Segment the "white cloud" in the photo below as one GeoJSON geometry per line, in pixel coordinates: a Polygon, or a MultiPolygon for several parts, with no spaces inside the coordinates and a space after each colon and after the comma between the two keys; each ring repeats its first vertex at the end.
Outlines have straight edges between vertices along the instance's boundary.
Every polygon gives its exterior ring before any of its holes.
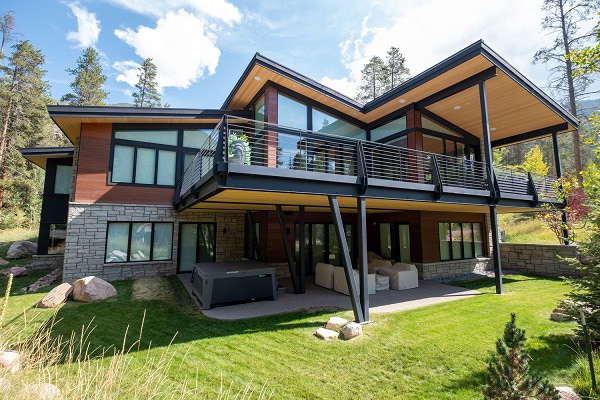
{"type": "Polygon", "coordinates": [[[242,15],[238,8],[225,0],[105,0],[113,5],[133,11],[139,14],[157,17],[164,17],[170,10],[183,9],[187,10],[198,16],[207,16],[224,22],[230,26],[235,23],[240,23],[242,20],[242,15]]]}
{"type": "Polygon", "coordinates": [[[100,22],[94,13],[88,12],[86,8],[81,6],[78,2],[72,2],[67,4],[70,9],[77,20],[78,28],[76,32],[72,31],[68,32],[66,39],[75,42],[77,47],[84,48],[96,46],[101,29],[100,22]]]}
{"type": "Polygon", "coordinates": [[[326,76],[321,79],[322,83],[353,97],[354,93],[352,89],[357,87],[360,80],[360,70],[370,57],[375,55],[384,56],[391,46],[397,46],[405,57],[412,77],[478,40],[482,39],[522,73],[540,86],[544,86],[547,76],[547,66],[532,66],[531,61],[535,51],[551,42],[551,37],[540,34],[540,22],[543,16],[541,10],[542,1],[505,0],[500,2],[493,0],[460,0],[450,1],[427,0],[400,1],[378,1],[372,15],[380,15],[384,9],[386,17],[379,24],[366,17],[360,29],[356,34],[340,44],[340,50],[343,64],[347,71],[347,76],[339,78],[326,76]]]}
{"type": "MultiPolygon", "coordinates": [[[[135,30],[129,28],[114,31],[115,35],[135,49],[135,53],[143,59],[152,58],[154,63],[157,67],[157,81],[159,88],[169,87],[186,88],[207,73],[211,75],[215,73],[221,52],[215,45],[216,36],[208,29],[206,20],[198,17],[180,8],[177,12],[167,12],[165,16],[157,21],[156,28],[140,26],[135,30]]],[[[120,72],[116,79],[134,85],[137,81],[137,69],[139,65],[131,60],[113,64],[114,68],[120,72]]]]}

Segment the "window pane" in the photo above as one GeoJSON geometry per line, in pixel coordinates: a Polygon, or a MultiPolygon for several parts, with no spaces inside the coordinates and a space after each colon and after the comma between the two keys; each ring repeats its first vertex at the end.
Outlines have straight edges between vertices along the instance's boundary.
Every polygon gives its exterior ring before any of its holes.
{"type": "Polygon", "coordinates": [[[152,260],[171,260],[172,244],[173,223],[154,223],[154,234],[153,241],[152,260]]]}
{"type": "Polygon", "coordinates": [[[380,235],[380,248],[381,256],[388,259],[392,257],[392,251],[391,244],[392,246],[391,237],[391,223],[381,223],[379,227],[380,235]]]}
{"type": "Polygon", "coordinates": [[[137,148],[136,171],[135,183],[148,184],[153,184],[154,182],[155,167],[156,149],[137,148]]]}
{"type": "Polygon", "coordinates": [[[313,107],[312,114],[313,131],[321,132],[335,135],[361,139],[366,139],[366,131],[343,120],[341,120],[329,114],[323,112],[313,107]]]}
{"type": "Polygon", "coordinates": [[[157,185],[174,185],[175,181],[176,156],[176,152],[161,150],[159,150],[159,154],[157,176],[157,185]]]}
{"type": "Polygon", "coordinates": [[[130,261],[141,261],[150,260],[150,249],[152,230],[152,223],[147,222],[145,223],[132,223],[132,233],[130,253],[130,261]]]}
{"type": "Polygon", "coordinates": [[[333,265],[340,266],[342,265],[339,252],[340,247],[335,230],[334,224],[328,224],[329,243],[328,254],[328,263],[333,265]]]}
{"type": "Polygon", "coordinates": [[[328,262],[325,258],[325,224],[312,224],[312,268],[314,269],[317,263],[322,262],[328,262]]]}
{"type": "Polygon", "coordinates": [[[194,153],[186,153],[184,156],[184,171],[190,166],[194,159],[194,157],[197,155],[194,153]]]}
{"type": "Polygon", "coordinates": [[[457,134],[453,131],[422,115],[421,120],[422,124],[421,126],[426,129],[432,130],[438,132],[443,133],[454,136],[463,136],[457,134]]]}
{"type": "Polygon", "coordinates": [[[471,223],[462,223],[463,237],[463,252],[464,258],[473,258],[473,234],[471,226],[471,223]]]}
{"type": "Polygon", "coordinates": [[[128,249],[129,227],[129,223],[108,223],[107,235],[106,252],[105,259],[106,263],[119,262],[124,262],[128,260],[127,255],[128,249]]]}
{"type": "Polygon", "coordinates": [[[215,261],[215,243],[216,239],[215,230],[215,224],[209,223],[200,223],[199,226],[199,235],[198,239],[199,255],[198,262],[211,262],[215,261]]]}
{"type": "Polygon", "coordinates": [[[254,119],[258,121],[264,121],[265,119],[265,108],[264,95],[255,103],[254,108],[254,119]]]}
{"type": "Polygon", "coordinates": [[[187,130],[183,132],[183,146],[193,148],[200,149],[206,140],[212,132],[212,129],[203,129],[201,130],[187,130]]]}
{"type": "Polygon", "coordinates": [[[50,227],[49,239],[48,248],[48,254],[64,254],[66,236],[67,224],[51,224],[50,227]]]}
{"type": "Polygon", "coordinates": [[[387,123],[386,124],[372,130],[371,131],[371,140],[374,141],[380,140],[392,135],[400,132],[406,130],[406,117],[404,116],[400,118],[387,123]]]}
{"type": "Polygon", "coordinates": [[[54,194],[69,194],[70,190],[72,170],[72,166],[68,165],[57,165],[56,170],[54,190],[54,194]]]}
{"type": "Polygon", "coordinates": [[[165,131],[148,130],[144,131],[115,131],[115,138],[142,142],[168,145],[177,146],[178,131],[165,131]]]}
{"type": "Polygon", "coordinates": [[[301,169],[306,163],[302,161],[305,153],[299,149],[299,136],[291,135],[282,133],[278,133],[277,160],[277,168],[296,169],[301,169]]]}
{"type": "Polygon", "coordinates": [[[461,227],[460,223],[451,223],[452,249],[452,259],[461,259],[462,257],[461,249],[462,245],[462,236],[461,227]]]}
{"type": "Polygon", "coordinates": [[[398,226],[398,230],[400,250],[400,262],[409,263],[411,259],[410,250],[410,241],[409,224],[402,224],[398,226]]]}
{"type": "Polygon", "coordinates": [[[450,227],[448,223],[439,223],[439,231],[440,253],[440,260],[450,260],[450,227]]]}
{"type": "Polygon", "coordinates": [[[306,105],[301,103],[281,94],[278,94],[278,124],[282,126],[303,129],[307,129],[307,109],[306,105]]]}
{"type": "Polygon", "coordinates": [[[474,243],[475,253],[475,257],[482,257],[484,256],[483,249],[483,239],[482,235],[481,224],[479,223],[474,223],[473,225],[474,243]]]}
{"type": "Polygon", "coordinates": [[[185,223],[180,225],[180,235],[179,258],[179,268],[180,272],[188,272],[192,271],[197,257],[197,224],[193,223],[185,223]]]}
{"type": "Polygon", "coordinates": [[[113,153],[112,182],[122,182],[131,183],[133,178],[134,147],[127,146],[115,145],[113,153]]]}
{"type": "Polygon", "coordinates": [[[423,139],[423,151],[438,154],[444,154],[444,143],[443,139],[436,137],[428,135],[422,135],[423,139]]]}

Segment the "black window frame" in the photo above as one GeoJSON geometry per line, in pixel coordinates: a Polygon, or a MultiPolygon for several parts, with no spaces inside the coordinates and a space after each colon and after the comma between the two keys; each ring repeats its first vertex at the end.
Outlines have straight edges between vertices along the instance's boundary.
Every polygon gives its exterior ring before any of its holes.
{"type": "MultiPolygon", "coordinates": [[[[326,259],[320,262],[329,263],[330,255],[335,253],[330,252],[331,239],[330,228],[335,223],[327,222],[306,222],[305,227],[308,231],[306,232],[305,239],[307,241],[305,247],[306,251],[305,260],[307,262],[306,269],[306,274],[311,275],[315,273],[314,268],[316,267],[309,261],[313,261],[313,251],[312,244],[313,232],[312,225],[324,225],[324,233],[325,237],[323,247],[324,245],[324,258],[326,259]]],[[[354,260],[354,254],[356,254],[356,228],[354,223],[344,222],[343,221],[344,231],[347,236],[346,228],[350,226],[351,232],[352,242],[349,248],[350,254],[350,258],[354,260]]],[[[299,231],[299,223],[297,220],[294,224],[294,246],[293,253],[295,262],[298,262],[299,250],[299,242],[300,238],[299,231]]],[[[343,256],[341,250],[341,246],[338,242],[339,250],[337,255],[340,260],[340,265],[343,256]]]]}
{"type": "Polygon", "coordinates": [[[466,222],[452,221],[438,221],[438,241],[440,236],[440,226],[443,224],[447,224],[450,226],[449,231],[450,235],[449,246],[449,259],[442,259],[441,248],[441,241],[438,242],[438,246],[440,253],[440,261],[452,261],[474,259],[479,258],[476,254],[475,248],[475,244],[474,225],[479,225],[480,230],[482,238],[482,256],[485,256],[485,242],[483,232],[483,224],[480,222],[464,221],[466,222]],[[460,251],[460,257],[454,258],[453,242],[452,235],[452,224],[459,224],[461,232],[460,251]],[[466,224],[470,224],[472,233],[471,250],[472,257],[464,257],[464,248],[465,244],[464,237],[464,232],[463,225],[466,224]]]}
{"type": "Polygon", "coordinates": [[[183,141],[184,131],[195,130],[212,130],[216,127],[216,123],[204,124],[112,124],[109,163],[107,174],[106,183],[109,186],[131,186],[161,188],[175,188],[184,173],[185,154],[197,154],[199,149],[183,146],[183,141]],[[132,177],[132,182],[112,182],[114,159],[114,150],[116,145],[133,147],[134,151],[132,177]],[[168,131],[166,130],[177,131],[177,145],[168,145],[130,140],[126,139],[117,139],[115,135],[117,131],[168,131]],[[153,149],[156,151],[155,160],[154,183],[150,184],[144,183],[135,183],[135,178],[137,155],[138,148],[153,149]],[[173,185],[169,185],[157,184],[158,172],[158,160],[159,150],[174,151],[176,154],[175,175],[173,185]]]}
{"type": "Polygon", "coordinates": [[[173,259],[173,243],[174,229],[175,225],[173,221],[139,221],[107,221],[105,239],[104,260],[104,264],[117,265],[127,263],[171,262],[173,259]],[[128,230],[127,251],[126,250],[127,257],[127,261],[119,261],[111,262],[107,261],[109,225],[112,223],[125,223],[129,224],[128,230]],[[132,226],[137,223],[151,223],[152,225],[150,243],[150,259],[146,260],[131,260],[130,255],[132,235],[132,226]],[[171,245],[170,258],[168,259],[154,260],[154,234],[155,230],[154,225],[159,224],[171,224],[171,245]]]}
{"type": "MultiPolygon", "coordinates": [[[[214,234],[213,237],[213,245],[214,253],[212,258],[212,262],[216,262],[217,248],[217,222],[197,222],[189,221],[187,222],[180,222],[178,227],[179,231],[178,240],[178,249],[181,249],[182,233],[181,235],[182,229],[180,228],[184,225],[196,225],[196,251],[195,258],[196,262],[199,262],[200,248],[198,244],[198,240],[200,236],[200,225],[212,225],[214,234]]],[[[181,251],[178,251],[177,264],[177,273],[181,272],[180,270],[181,256],[181,251]]]]}

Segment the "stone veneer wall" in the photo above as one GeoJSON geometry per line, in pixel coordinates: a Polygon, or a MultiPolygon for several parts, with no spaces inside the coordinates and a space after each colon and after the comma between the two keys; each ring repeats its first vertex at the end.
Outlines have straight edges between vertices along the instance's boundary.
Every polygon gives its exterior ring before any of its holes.
{"type": "Polygon", "coordinates": [[[51,269],[62,268],[63,266],[64,254],[53,254],[51,255],[33,255],[33,259],[31,264],[31,268],[35,270],[36,269],[51,269]]]}
{"type": "Polygon", "coordinates": [[[487,258],[478,258],[472,259],[447,261],[432,263],[413,263],[417,268],[419,272],[419,278],[425,280],[437,279],[460,276],[471,273],[483,273],[491,267],[492,261],[487,258]]]}
{"type": "Polygon", "coordinates": [[[129,204],[98,204],[70,203],[63,271],[63,282],[70,282],[85,276],[92,275],[108,280],[174,275],[177,270],[179,227],[179,222],[216,222],[216,261],[240,260],[244,254],[244,213],[236,213],[197,212],[190,210],[177,214],[172,206],[129,204]],[[128,222],[127,221],[174,222],[172,261],[131,262],[127,263],[104,263],[107,225],[108,222],[128,222]]]}
{"type": "Polygon", "coordinates": [[[503,269],[509,269],[520,272],[544,276],[558,277],[561,276],[576,276],[578,271],[566,261],[559,260],[557,256],[568,258],[579,258],[577,246],[569,245],[520,244],[512,243],[500,243],[501,255],[501,264],[503,269]]]}

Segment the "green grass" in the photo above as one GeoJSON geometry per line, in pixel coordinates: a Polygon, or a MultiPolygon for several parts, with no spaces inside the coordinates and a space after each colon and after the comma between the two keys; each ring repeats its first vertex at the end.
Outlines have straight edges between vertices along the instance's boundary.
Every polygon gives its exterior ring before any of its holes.
{"type": "Polygon", "coordinates": [[[500,229],[504,229],[506,233],[506,241],[510,243],[524,243],[547,244],[559,244],[558,238],[556,236],[551,230],[544,226],[540,220],[536,219],[526,219],[514,218],[513,215],[506,214],[500,216],[500,229]]]}
{"type": "MultiPolygon", "coordinates": [[[[133,375],[147,373],[147,347],[154,354],[169,350],[174,352],[174,361],[166,377],[173,382],[200,380],[206,398],[215,398],[220,391],[222,380],[236,388],[251,383],[257,392],[266,383],[273,392],[273,398],[328,399],[352,396],[367,399],[397,398],[406,399],[480,399],[480,388],[484,380],[487,359],[512,312],[517,313],[517,324],[526,330],[533,372],[545,376],[557,385],[569,385],[577,356],[571,338],[573,323],[560,324],[549,321],[550,312],[569,289],[561,280],[510,275],[505,280],[505,295],[494,295],[494,281],[489,279],[465,285],[482,291],[481,296],[404,312],[371,315],[373,323],[364,326],[364,337],[357,340],[322,342],[313,333],[333,315],[351,318],[350,312],[298,312],[239,321],[219,321],[206,318],[199,314],[176,277],[167,278],[174,294],[172,301],[137,301],[132,299],[132,281],[114,282],[119,294],[116,298],[92,304],[68,302],[60,309],[54,335],[67,335],[92,321],[95,328],[90,337],[90,348],[112,346],[121,348],[124,332],[128,329],[128,346],[138,338],[143,315],[147,312],[143,328],[141,350],[131,353],[133,375]]],[[[10,308],[17,308],[4,320],[19,325],[24,319],[18,315],[41,297],[42,293],[12,296],[10,308]]],[[[52,312],[44,311],[37,319],[50,318],[52,312]]],[[[0,278],[0,291],[6,283],[6,278],[0,278]]]]}

